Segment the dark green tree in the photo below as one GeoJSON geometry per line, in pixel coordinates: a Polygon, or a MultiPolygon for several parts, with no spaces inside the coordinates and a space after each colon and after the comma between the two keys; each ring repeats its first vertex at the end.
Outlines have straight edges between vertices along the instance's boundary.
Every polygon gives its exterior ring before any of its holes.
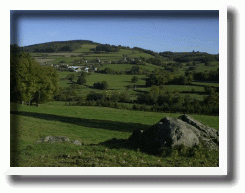
{"type": "Polygon", "coordinates": [[[87,80],[86,82],[86,77],[84,76],[80,76],[77,81],[77,84],[82,85],[86,84],[87,80]]]}
{"type": "Polygon", "coordinates": [[[106,81],[102,81],[102,82],[95,83],[93,84],[93,88],[104,90],[108,89],[109,86],[107,82],[106,81]]]}
{"type": "Polygon", "coordinates": [[[109,88],[109,84],[105,81],[102,81],[101,84],[102,84],[102,88],[100,89],[104,90],[107,90],[109,88]]]}
{"type": "Polygon", "coordinates": [[[39,103],[40,102],[44,102],[52,99],[54,94],[58,91],[58,75],[54,68],[50,67],[43,67],[38,64],[28,53],[20,52],[14,52],[13,53],[11,49],[10,62],[10,98],[11,102],[31,102],[29,103],[35,102],[39,103]]]}
{"type": "Polygon", "coordinates": [[[68,76],[67,74],[67,79],[71,81],[73,81],[75,79],[75,75],[73,74],[69,74],[68,76]]]}
{"type": "Polygon", "coordinates": [[[138,77],[137,76],[133,76],[131,80],[132,83],[134,83],[138,82],[138,77]]]}

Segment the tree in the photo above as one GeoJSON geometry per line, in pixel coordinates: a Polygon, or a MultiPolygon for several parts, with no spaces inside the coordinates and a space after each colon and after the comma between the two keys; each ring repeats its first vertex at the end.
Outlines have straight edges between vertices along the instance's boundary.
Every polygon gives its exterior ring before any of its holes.
{"type": "Polygon", "coordinates": [[[104,90],[108,89],[109,85],[106,81],[102,81],[101,84],[102,84],[102,88],[100,89],[104,90]]]}
{"type": "Polygon", "coordinates": [[[156,70],[158,71],[154,71],[152,74],[148,75],[148,78],[146,78],[146,86],[158,85],[156,86],[158,86],[166,84],[166,83],[171,81],[172,79],[173,81],[173,73],[166,71],[156,70]]]}
{"type": "Polygon", "coordinates": [[[87,81],[86,80],[85,76],[80,76],[77,81],[77,84],[83,85],[86,84],[87,81]]]}
{"type": "Polygon", "coordinates": [[[75,75],[73,74],[69,74],[68,76],[67,74],[67,79],[71,81],[73,81],[75,77],[75,75]]]}
{"type": "Polygon", "coordinates": [[[208,60],[206,61],[205,62],[205,66],[210,66],[210,64],[211,64],[209,60],[208,60]]]}
{"type": "Polygon", "coordinates": [[[15,52],[11,50],[10,61],[10,98],[11,102],[34,102],[38,103],[47,101],[52,99],[54,94],[58,91],[58,75],[54,68],[50,67],[43,67],[38,64],[28,53],[20,52],[21,51],[15,52]]]}
{"type": "Polygon", "coordinates": [[[84,72],[81,72],[80,75],[82,77],[86,77],[88,73],[84,72]]]}
{"type": "MultiPolygon", "coordinates": [[[[57,93],[58,89],[58,82],[59,80],[58,75],[56,71],[53,67],[49,66],[42,67],[40,66],[41,68],[38,79],[39,79],[38,84],[39,84],[39,88],[38,92],[40,92],[40,95],[39,102],[44,102],[52,100],[55,93],[57,93]]],[[[35,102],[37,102],[37,100],[35,97],[35,102]]]]}
{"type": "Polygon", "coordinates": [[[215,89],[210,86],[204,86],[204,89],[206,93],[210,95],[214,95],[215,93],[215,89]]]}
{"type": "Polygon", "coordinates": [[[93,88],[104,90],[108,89],[109,86],[107,82],[106,81],[102,81],[102,82],[95,83],[93,84],[93,88]]]}
{"type": "Polygon", "coordinates": [[[130,71],[130,74],[141,74],[142,72],[142,68],[141,68],[138,66],[133,66],[130,71]]]}
{"type": "Polygon", "coordinates": [[[131,80],[132,83],[134,83],[138,82],[138,77],[137,76],[133,76],[131,80]]]}

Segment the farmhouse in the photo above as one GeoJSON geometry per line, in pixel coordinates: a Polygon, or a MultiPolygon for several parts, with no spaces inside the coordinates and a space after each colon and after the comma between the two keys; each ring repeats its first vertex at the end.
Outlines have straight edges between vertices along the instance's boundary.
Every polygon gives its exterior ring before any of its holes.
{"type": "Polygon", "coordinates": [[[79,66],[69,66],[68,69],[69,71],[74,72],[80,72],[81,71],[81,67],[79,66]]]}

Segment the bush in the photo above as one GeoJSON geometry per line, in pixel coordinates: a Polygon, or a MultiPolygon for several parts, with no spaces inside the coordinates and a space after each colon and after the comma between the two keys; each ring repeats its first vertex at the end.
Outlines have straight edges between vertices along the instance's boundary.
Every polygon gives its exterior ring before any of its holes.
{"type": "Polygon", "coordinates": [[[107,82],[106,81],[102,81],[102,82],[95,83],[93,84],[93,88],[104,90],[108,89],[109,86],[107,82]]]}
{"type": "Polygon", "coordinates": [[[81,86],[77,84],[70,84],[70,87],[73,89],[81,89],[81,86]]]}
{"type": "Polygon", "coordinates": [[[207,94],[211,95],[215,93],[215,89],[210,86],[204,86],[204,89],[207,94]]]}
{"type": "Polygon", "coordinates": [[[138,77],[137,76],[133,76],[131,80],[132,83],[134,83],[138,82],[138,77]]]}
{"type": "Polygon", "coordinates": [[[61,89],[60,92],[59,94],[58,92],[57,96],[56,94],[54,98],[56,101],[72,101],[77,100],[78,95],[79,95],[76,90],[77,89],[75,89],[71,87],[66,87],[68,88],[61,89]]]}
{"type": "Polygon", "coordinates": [[[77,84],[82,85],[86,84],[87,81],[86,80],[85,76],[80,76],[77,81],[77,84]]]}
{"type": "Polygon", "coordinates": [[[93,91],[91,92],[87,95],[86,100],[91,101],[95,101],[102,100],[104,97],[105,96],[101,93],[97,93],[93,91]]]}
{"type": "Polygon", "coordinates": [[[68,74],[66,77],[67,80],[73,81],[75,79],[75,75],[73,74],[68,74]]]}

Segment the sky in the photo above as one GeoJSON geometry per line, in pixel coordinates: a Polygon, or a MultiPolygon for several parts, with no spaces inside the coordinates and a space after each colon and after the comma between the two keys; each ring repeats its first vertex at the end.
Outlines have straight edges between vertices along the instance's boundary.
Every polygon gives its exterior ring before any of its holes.
{"type": "Polygon", "coordinates": [[[127,46],[132,47],[138,47],[158,52],[170,51],[175,52],[190,52],[195,51],[206,52],[212,54],[219,54],[219,16],[218,11],[197,11],[193,12],[189,11],[172,11],[119,12],[84,12],[61,12],[48,12],[34,11],[30,12],[25,12],[12,13],[12,25],[17,24],[16,33],[12,32],[11,39],[11,43],[18,42],[19,46],[24,46],[54,41],[81,40],[90,40],[94,42],[105,44],[127,46]]]}

